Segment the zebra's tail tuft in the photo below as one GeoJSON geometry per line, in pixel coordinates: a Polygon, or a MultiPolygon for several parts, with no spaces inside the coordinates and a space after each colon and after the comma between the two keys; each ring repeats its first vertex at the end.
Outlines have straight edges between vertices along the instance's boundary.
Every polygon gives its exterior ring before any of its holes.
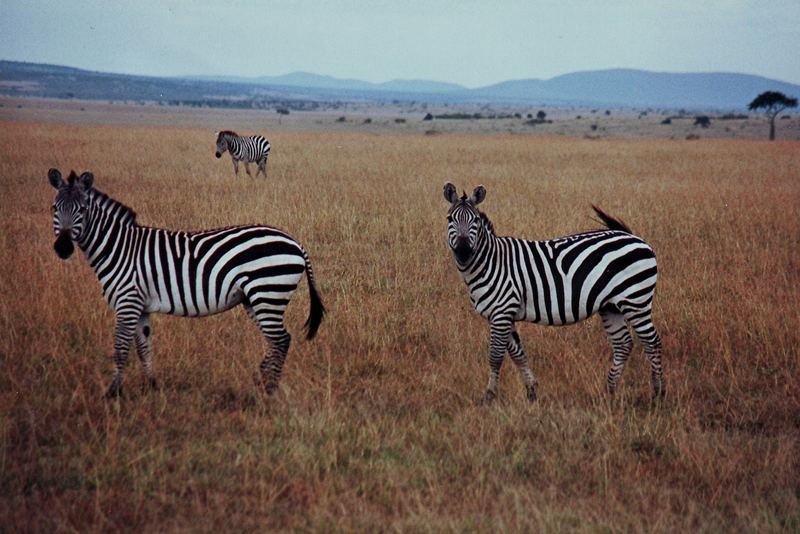
{"type": "Polygon", "coordinates": [[[303,249],[306,269],[306,276],[309,288],[310,306],[309,316],[304,326],[306,330],[306,337],[309,341],[314,338],[326,312],[325,308],[316,287],[312,267],[307,253],[303,249]]]}
{"type": "Polygon", "coordinates": [[[633,235],[633,231],[621,220],[609,215],[593,204],[591,206],[597,215],[602,220],[600,222],[605,225],[608,229],[622,231],[633,235]]]}

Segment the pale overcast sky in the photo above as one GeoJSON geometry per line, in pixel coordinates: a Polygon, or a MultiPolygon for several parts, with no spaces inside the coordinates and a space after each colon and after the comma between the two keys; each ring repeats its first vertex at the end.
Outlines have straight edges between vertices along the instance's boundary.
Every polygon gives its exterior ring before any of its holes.
{"type": "Polygon", "coordinates": [[[338,77],[380,82],[397,78],[447,81],[475,87],[510,79],[548,78],[569,72],[611,68],[631,68],[675,72],[743,72],[800,84],[800,0],[546,0],[449,1],[257,0],[192,1],[188,0],[87,0],[0,0],[0,59],[53,63],[94,70],[151,75],[221,74],[247,76],[276,75],[301,70],[338,77]]]}

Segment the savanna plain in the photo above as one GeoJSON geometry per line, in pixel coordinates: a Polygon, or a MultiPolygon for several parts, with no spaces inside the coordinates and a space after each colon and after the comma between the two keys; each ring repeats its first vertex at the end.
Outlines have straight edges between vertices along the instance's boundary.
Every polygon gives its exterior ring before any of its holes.
{"type": "Polygon", "coordinates": [[[0,207],[2,214],[0,277],[0,530],[57,532],[321,530],[326,531],[800,531],[800,146],[797,141],[604,139],[511,135],[266,131],[273,145],[268,179],[235,178],[229,159],[214,159],[214,131],[237,123],[197,126],[42,123],[7,119],[0,124],[0,207]],[[148,392],[139,360],[131,354],[122,400],[103,400],[112,370],[113,319],[94,273],[79,252],[66,262],[55,256],[50,208],[55,193],[46,180],[49,167],[95,173],[95,186],[137,210],[140,224],[178,229],[202,229],[257,221],[285,229],[308,248],[328,314],[315,341],[305,341],[300,333],[309,308],[305,281],[289,307],[287,325],[294,337],[279,392],[267,398],[253,381],[266,344],[242,309],[199,320],[154,315],[154,366],[162,387],[148,392]],[[649,368],[637,341],[613,404],[604,389],[611,352],[598,318],[561,329],[522,324],[518,328],[539,384],[539,401],[530,404],[512,362],[504,365],[498,400],[490,406],[479,405],[487,377],[488,325],[474,313],[445,241],[447,206],[441,194],[446,180],[468,191],[481,182],[488,190],[484,210],[500,234],[543,239],[598,227],[590,218],[590,202],[621,218],[655,248],[660,268],[653,316],[663,339],[667,396],[659,405],[649,403],[649,368]]]}

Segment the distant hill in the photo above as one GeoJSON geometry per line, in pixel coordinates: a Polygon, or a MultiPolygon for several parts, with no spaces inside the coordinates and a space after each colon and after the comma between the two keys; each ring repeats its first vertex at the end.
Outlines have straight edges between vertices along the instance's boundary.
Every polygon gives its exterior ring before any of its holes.
{"type": "Polygon", "coordinates": [[[424,80],[403,80],[399,79],[381,83],[373,83],[355,79],[343,79],[299,71],[279,76],[266,76],[249,78],[243,77],[203,76],[192,76],[188,79],[208,81],[218,81],[276,86],[285,86],[352,91],[386,91],[398,93],[435,93],[461,91],[466,91],[465,87],[457,84],[424,80]]]}
{"type": "Polygon", "coordinates": [[[473,95],[480,97],[511,100],[541,100],[546,102],[578,103],[620,106],[671,108],[697,108],[742,109],[760,93],[767,90],[779,91],[791,95],[800,95],[800,86],[758,76],[732,73],[664,73],[625,69],[578,72],[563,75],[547,80],[534,79],[509,81],[474,90],[473,95]]]}
{"type": "Polygon", "coordinates": [[[253,78],[213,76],[196,76],[176,78],[137,76],[96,72],[61,66],[7,61],[0,61],[0,94],[24,96],[110,100],[149,101],[196,106],[269,108],[279,106],[297,110],[314,109],[319,103],[343,101],[412,101],[434,103],[498,103],[528,105],[555,105],[625,107],[700,110],[743,110],[752,99],[765,90],[779,91],[791,96],[800,97],[800,86],[753,75],[730,73],[663,73],[625,69],[576,72],[545,80],[533,79],[507,81],[482,88],[469,89],[456,84],[424,80],[396,80],[380,83],[338,78],[303,72],[253,78]]]}

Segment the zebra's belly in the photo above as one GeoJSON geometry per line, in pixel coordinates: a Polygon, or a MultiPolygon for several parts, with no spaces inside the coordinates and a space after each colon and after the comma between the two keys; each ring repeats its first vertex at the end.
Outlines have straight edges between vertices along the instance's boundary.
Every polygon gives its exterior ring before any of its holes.
{"type": "Polygon", "coordinates": [[[213,302],[206,302],[200,301],[196,302],[186,301],[182,301],[177,298],[173,301],[166,299],[162,300],[158,299],[152,299],[146,306],[145,311],[148,313],[158,313],[189,317],[200,317],[212,315],[224,312],[242,303],[244,297],[242,291],[237,289],[233,291],[223,299],[213,302]]]}

